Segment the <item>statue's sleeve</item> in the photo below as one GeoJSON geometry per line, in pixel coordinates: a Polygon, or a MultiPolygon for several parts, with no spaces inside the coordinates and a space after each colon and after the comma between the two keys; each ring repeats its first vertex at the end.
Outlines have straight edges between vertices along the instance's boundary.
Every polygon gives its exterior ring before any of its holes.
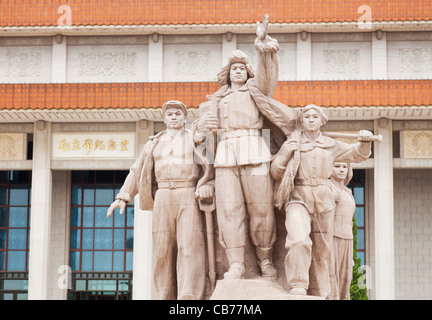
{"type": "Polygon", "coordinates": [[[148,141],[145,145],[141,153],[134,163],[131,167],[128,175],[126,178],[124,183],[116,197],[116,199],[124,200],[128,203],[132,202],[134,197],[138,194],[140,178],[145,160],[148,155],[149,155],[149,151],[151,147],[152,141],[148,141]]]}
{"type": "Polygon", "coordinates": [[[285,163],[289,160],[288,159],[283,157],[281,154],[280,148],[279,151],[274,155],[273,156],[271,161],[270,172],[271,175],[274,180],[280,180],[283,176],[285,172],[286,168],[286,165],[281,165],[280,162],[285,163]]]}
{"type": "Polygon", "coordinates": [[[276,160],[271,163],[270,171],[271,175],[274,180],[280,180],[283,176],[286,169],[286,166],[280,166],[276,160]]]}
{"type": "Polygon", "coordinates": [[[266,96],[271,98],[273,96],[278,80],[279,69],[278,60],[278,56],[277,52],[279,49],[278,41],[274,39],[267,35],[264,41],[261,41],[258,37],[255,41],[255,48],[258,52],[257,63],[257,68],[255,76],[256,82],[258,87],[262,92],[266,96]]]}
{"type": "Polygon", "coordinates": [[[339,162],[358,163],[366,160],[370,157],[371,153],[370,151],[366,154],[362,153],[360,147],[360,143],[353,144],[349,144],[339,141],[336,140],[335,151],[335,162],[339,162]]]}
{"type": "Polygon", "coordinates": [[[198,120],[194,120],[192,124],[191,128],[193,135],[193,139],[194,143],[199,144],[203,143],[205,141],[206,135],[206,131],[198,130],[198,120]]]}

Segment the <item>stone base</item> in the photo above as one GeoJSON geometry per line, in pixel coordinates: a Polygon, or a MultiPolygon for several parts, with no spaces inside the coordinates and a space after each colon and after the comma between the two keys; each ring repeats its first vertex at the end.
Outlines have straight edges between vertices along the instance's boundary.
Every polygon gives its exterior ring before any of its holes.
{"type": "Polygon", "coordinates": [[[255,279],[224,280],[218,280],[214,291],[209,300],[323,300],[322,297],[302,295],[291,295],[277,283],[270,279],[259,278],[255,279]]]}

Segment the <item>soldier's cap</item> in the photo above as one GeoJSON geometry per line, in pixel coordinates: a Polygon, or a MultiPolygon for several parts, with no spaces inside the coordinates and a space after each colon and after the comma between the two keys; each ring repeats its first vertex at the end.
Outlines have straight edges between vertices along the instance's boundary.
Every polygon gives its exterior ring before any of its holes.
{"type": "Polygon", "coordinates": [[[226,85],[227,83],[230,71],[231,65],[235,63],[243,63],[246,67],[246,68],[249,78],[253,78],[255,76],[253,68],[249,63],[249,61],[248,57],[245,53],[240,50],[234,50],[230,55],[228,59],[228,62],[217,75],[217,80],[220,85],[226,85]]]}
{"type": "Polygon", "coordinates": [[[323,121],[323,125],[327,123],[328,119],[328,117],[323,108],[314,104],[310,104],[306,106],[298,111],[298,119],[300,120],[303,114],[308,111],[312,109],[316,111],[321,117],[323,121]]]}
{"type": "Polygon", "coordinates": [[[175,100],[171,100],[166,102],[165,102],[163,106],[162,105],[163,113],[164,114],[165,114],[167,109],[169,108],[176,107],[180,107],[186,117],[188,112],[186,107],[185,104],[180,101],[175,100]]]}

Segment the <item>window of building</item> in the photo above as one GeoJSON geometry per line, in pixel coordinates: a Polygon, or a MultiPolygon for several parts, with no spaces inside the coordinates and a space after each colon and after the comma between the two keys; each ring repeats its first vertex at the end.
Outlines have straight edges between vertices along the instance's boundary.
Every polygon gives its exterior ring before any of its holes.
{"type": "Polygon", "coordinates": [[[361,259],[362,265],[366,265],[366,249],[365,245],[366,241],[365,236],[366,235],[365,230],[365,170],[353,170],[353,177],[348,186],[352,191],[356,205],[355,216],[357,227],[357,245],[358,255],[361,259]]]}
{"type": "Polygon", "coordinates": [[[0,272],[0,300],[28,300],[28,272],[0,272]]]}
{"type": "Polygon", "coordinates": [[[0,171],[0,299],[5,300],[14,299],[27,299],[29,243],[30,223],[31,172],[27,171],[0,171]]]}
{"type": "Polygon", "coordinates": [[[124,213],[119,215],[119,209],[109,218],[105,215],[111,203],[115,200],[115,196],[118,192],[125,179],[127,172],[111,171],[80,171],[72,173],[72,197],[71,220],[71,237],[70,264],[72,271],[107,272],[132,271],[133,241],[133,226],[134,210],[133,203],[127,206],[124,213]]]}
{"type": "Polygon", "coordinates": [[[97,273],[99,272],[86,273],[76,272],[72,274],[72,290],[69,291],[69,300],[130,300],[132,296],[132,272],[112,273],[97,273]]]}
{"type": "Polygon", "coordinates": [[[109,219],[106,214],[108,209],[122,185],[128,173],[127,171],[73,171],[72,177],[71,223],[70,248],[70,266],[73,273],[72,290],[69,294],[69,299],[81,299],[106,298],[119,299],[127,297],[130,292],[129,280],[122,278],[115,280],[113,274],[131,273],[133,262],[133,236],[134,208],[133,203],[127,205],[124,214],[119,214],[119,208],[109,219]],[[79,273],[80,279],[76,278],[79,273]]]}

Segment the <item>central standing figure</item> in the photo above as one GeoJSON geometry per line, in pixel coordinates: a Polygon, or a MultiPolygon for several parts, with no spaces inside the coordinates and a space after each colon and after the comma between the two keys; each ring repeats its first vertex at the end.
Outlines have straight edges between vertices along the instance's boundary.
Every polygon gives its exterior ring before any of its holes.
{"type": "Polygon", "coordinates": [[[203,143],[210,132],[217,132],[217,145],[214,165],[215,171],[216,208],[220,243],[225,248],[230,269],[224,275],[224,279],[241,279],[245,271],[244,264],[246,237],[246,226],[249,225],[250,240],[255,248],[259,268],[263,277],[278,277],[272,261],[272,249],[276,239],[275,217],[272,200],[273,188],[273,181],[269,173],[270,153],[269,139],[264,138],[264,124],[268,120],[285,134],[288,134],[287,127],[294,116],[291,109],[271,99],[278,80],[278,63],[277,52],[279,48],[277,40],[268,36],[268,16],[266,15],[262,24],[257,23],[257,37],[255,41],[255,47],[258,53],[257,69],[255,73],[248,61],[247,56],[240,50],[233,51],[227,64],[218,75],[218,82],[223,86],[216,93],[208,97],[206,113],[201,106],[200,120],[194,123],[194,138],[196,143],[203,143]]]}

